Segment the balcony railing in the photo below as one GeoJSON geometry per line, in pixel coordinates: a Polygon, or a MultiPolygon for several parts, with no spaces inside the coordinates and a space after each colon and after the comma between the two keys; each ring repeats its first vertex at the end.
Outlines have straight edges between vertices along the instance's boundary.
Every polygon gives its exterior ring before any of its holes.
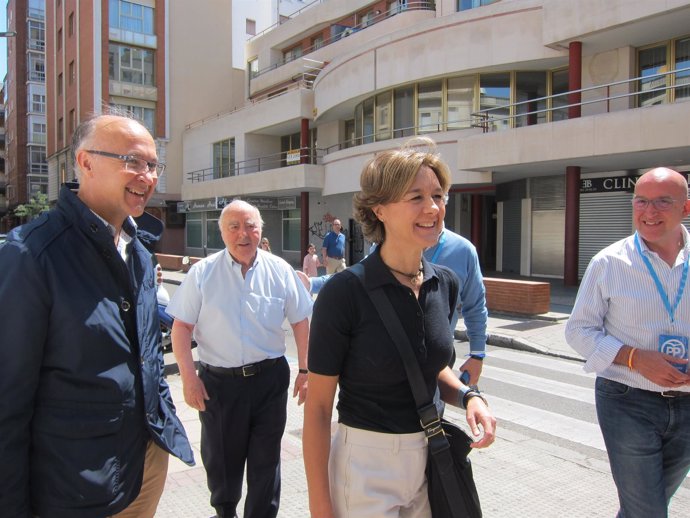
{"type": "MultiPolygon", "coordinates": [[[[336,42],[356,32],[363,30],[372,26],[391,17],[406,11],[425,10],[435,10],[435,2],[427,0],[419,0],[415,1],[408,1],[406,6],[393,6],[387,11],[377,11],[377,13],[356,25],[350,26],[345,26],[334,23],[331,27],[337,27],[342,29],[330,38],[325,38],[317,43],[302,49],[301,56],[292,57],[288,56],[269,66],[252,73],[250,77],[252,79],[284,65],[314,51],[336,42]]],[[[266,32],[271,28],[253,37],[253,39],[266,32]]]]}
{"type": "Polygon", "coordinates": [[[197,183],[247,174],[297,165],[302,164],[315,164],[320,161],[321,153],[315,148],[299,148],[297,149],[236,162],[232,168],[227,168],[211,167],[204,169],[193,171],[186,174],[188,181],[192,183],[197,183]]]}

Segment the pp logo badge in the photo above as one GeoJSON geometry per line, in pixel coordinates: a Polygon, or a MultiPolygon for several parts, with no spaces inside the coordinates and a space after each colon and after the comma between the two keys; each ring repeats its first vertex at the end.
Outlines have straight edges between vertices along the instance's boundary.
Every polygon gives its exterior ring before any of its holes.
{"type": "MultiPolygon", "coordinates": [[[[679,358],[688,359],[688,338],[683,336],[663,335],[659,335],[659,352],[679,358]]],[[[687,364],[673,364],[681,372],[687,372],[687,364]]]]}

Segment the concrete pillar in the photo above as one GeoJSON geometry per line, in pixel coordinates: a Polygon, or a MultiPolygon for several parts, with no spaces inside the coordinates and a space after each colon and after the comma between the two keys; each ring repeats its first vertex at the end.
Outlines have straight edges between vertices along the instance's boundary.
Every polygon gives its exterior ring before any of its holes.
{"type": "MultiPolygon", "coordinates": [[[[569,92],[582,89],[582,42],[575,41],[569,44],[569,67],[568,71],[569,83],[569,92]]],[[[568,108],[568,115],[569,119],[581,117],[581,92],[568,93],[568,105],[575,105],[568,108]]]]}
{"type": "Polygon", "coordinates": [[[579,244],[580,182],[580,167],[572,166],[566,167],[566,203],[565,226],[564,261],[564,286],[577,286],[578,280],[579,244]]]}

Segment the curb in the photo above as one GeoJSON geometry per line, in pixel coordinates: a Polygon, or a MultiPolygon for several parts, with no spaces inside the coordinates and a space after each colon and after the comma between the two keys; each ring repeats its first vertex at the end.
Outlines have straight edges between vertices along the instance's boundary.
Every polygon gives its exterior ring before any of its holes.
{"type": "MultiPolygon", "coordinates": [[[[557,352],[544,347],[513,336],[500,334],[487,330],[487,344],[493,346],[524,351],[537,353],[554,357],[584,362],[585,361],[582,357],[558,351],[557,352]]],[[[455,339],[462,341],[469,341],[465,330],[455,330],[455,339]]]]}

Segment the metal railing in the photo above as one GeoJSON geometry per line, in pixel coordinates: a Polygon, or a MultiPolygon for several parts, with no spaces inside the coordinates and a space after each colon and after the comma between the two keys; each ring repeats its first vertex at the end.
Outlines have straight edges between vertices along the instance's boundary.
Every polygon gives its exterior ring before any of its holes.
{"type": "Polygon", "coordinates": [[[311,147],[307,147],[271,154],[236,162],[230,167],[225,168],[219,167],[211,167],[186,173],[187,180],[192,183],[202,182],[237,176],[301,164],[315,164],[320,161],[322,154],[318,149],[311,147]]]}
{"type": "MultiPolygon", "coordinates": [[[[427,10],[435,10],[435,2],[427,0],[419,0],[415,1],[408,1],[407,5],[391,7],[388,11],[378,11],[378,13],[364,21],[352,26],[345,26],[335,23],[330,27],[339,26],[343,27],[343,30],[330,38],[325,38],[317,44],[314,44],[302,49],[302,55],[294,58],[286,57],[269,66],[254,72],[250,73],[250,79],[253,79],[272,70],[276,69],[305,55],[336,42],[350,35],[372,26],[391,17],[406,11],[427,10]]],[[[306,9],[310,6],[306,6],[299,11],[306,9]]]]}

